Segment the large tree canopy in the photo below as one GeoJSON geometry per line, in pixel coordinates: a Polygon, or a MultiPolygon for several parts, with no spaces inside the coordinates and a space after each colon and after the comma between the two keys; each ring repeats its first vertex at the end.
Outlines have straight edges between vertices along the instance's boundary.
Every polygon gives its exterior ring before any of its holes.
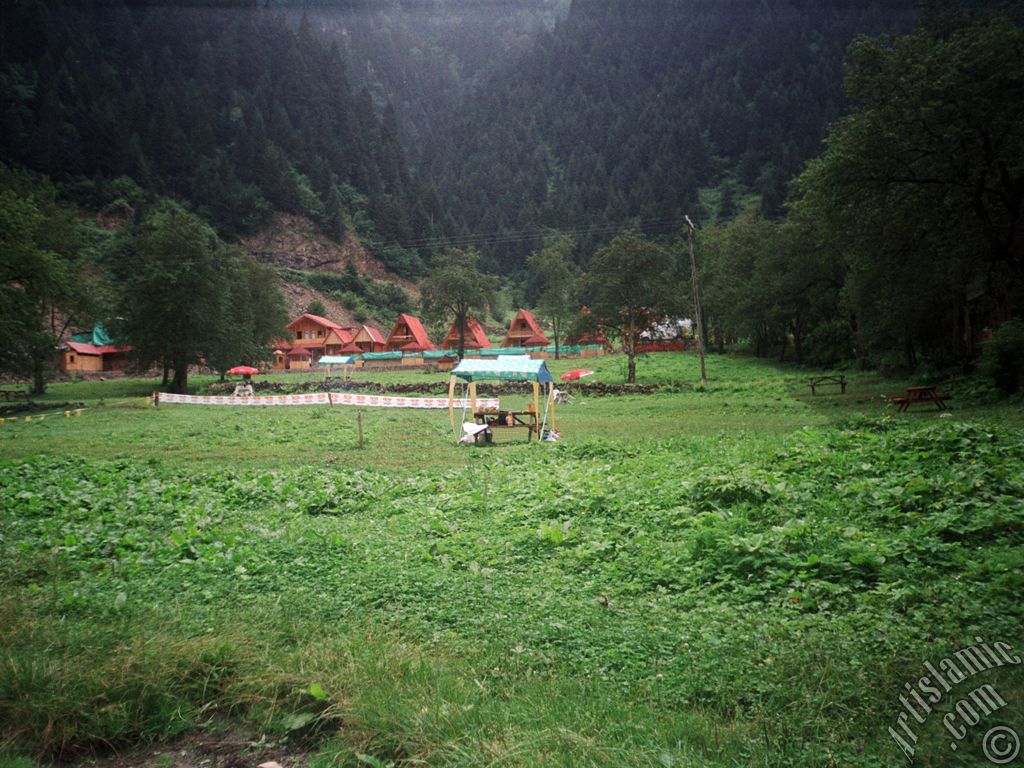
{"type": "Polygon", "coordinates": [[[139,363],[145,366],[158,362],[174,373],[172,390],[181,393],[186,391],[189,366],[203,361],[220,370],[242,362],[258,362],[272,336],[281,332],[285,313],[272,271],[242,259],[222,244],[209,226],[172,203],[165,203],[142,222],[134,240],[136,256],[134,272],[125,291],[126,329],[139,363]]]}
{"type": "Polygon", "coordinates": [[[0,165],[0,370],[17,375],[31,376],[33,393],[42,394],[45,388],[46,374],[54,359],[56,345],[69,325],[86,319],[97,304],[97,288],[86,269],[82,254],[86,239],[81,225],[71,212],[56,204],[53,187],[0,165]]]}
{"type": "Polygon", "coordinates": [[[973,357],[980,324],[1000,323],[1020,307],[1024,285],[1024,30],[1004,20],[979,23],[938,34],[924,29],[902,38],[860,38],[850,47],[847,89],[854,110],[831,130],[826,151],[799,179],[797,209],[816,222],[822,244],[844,257],[848,273],[843,294],[858,318],[858,329],[868,345],[904,349],[911,364],[922,349],[934,357],[967,361],[973,357]]]}
{"type": "Polygon", "coordinates": [[[528,259],[528,267],[539,284],[540,292],[537,301],[537,310],[542,317],[550,321],[552,325],[556,360],[560,355],[560,344],[564,323],[569,317],[573,316],[578,308],[577,295],[577,274],[572,258],[575,242],[572,237],[562,236],[545,245],[543,249],[530,255],[528,259]]]}
{"type": "Polygon", "coordinates": [[[449,317],[453,318],[459,330],[458,355],[460,359],[464,356],[468,317],[474,312],[483,317],[494,303],[497,286],[497,279],[480,271],[478,264],[480,256],[474,249],[453,249],[435,257],[432,270],[421,284],[423,312],[429,319],[445,323],[449,317]]]}
{"type": "Polygon", "coordinates": [[[584,281],[584,289],[591,312],[586,318],[592,322],[602,324],[606,331],[620,339],[627,358],[627,382],[636,383],[635,347],[640,333],[649,327],[653,321],[678,307],[681,295],[677,288],[676,262],[671,252],[631,231],[627,231],[618,235],[607,245],[594,254],[584,281]]]}

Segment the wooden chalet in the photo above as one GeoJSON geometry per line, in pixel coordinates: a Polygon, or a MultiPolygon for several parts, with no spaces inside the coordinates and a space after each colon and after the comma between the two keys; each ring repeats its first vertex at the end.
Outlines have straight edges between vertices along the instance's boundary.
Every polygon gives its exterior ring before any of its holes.
{"type": "Polygon", "coordinates": [[[120,344],[108,334],[102,323],[96,323],[92,330],[73,334],[67,341],[60,345],[60,366],[63,371],[86,372],[112,372],[126,370],[128,355],[133,349],[130,345],[120,344]]]}
{"type": "Polygon", "coordinates": [[[386,351],[418,352],[429,351],[435,351],[435,347],[431,342],[426,332],[418,318],[402,313],[399,317],[386,341],[386,351]]]}
{"type": "MultiPolygon", "coordinates": [[[[492,346],[481,324],[474,317],[467,317],[465,333],[465,346],[466,350],[488,348],[492,346]]],[[[453,321],[441,345],[442,350],[457,350],[459,345],[459,330],[457,322],[453,321]]]]}
{"type": "Polygon", "coordinates": [[[339,354],[342,348],[353,341],[355,335],[352,328],[345,328],[326,318],[308,313],[304,313],[290,323],[286,328],[293,334],[294,342],[293,346],[303,346],[310,353],[310,363],[314,364],[324,354],[332,355],[339,354]]]}
{"type": "MultiPolygon", "coordinates": [[[[355,333],[351,342],[362,352],[376,352],[387,351],[387,344],[381,332],[376,328],[366,325],[361,325],[355,333]]],[[[342,354],[348,354],[346,351],[342,354]]]]}
{"type": "Polygon", "coordinates": [[[550,342],[532,313],[524,309],[520,308],[511,322],[507,333],[502,343],[502,348],[517,347],[549,346],[550,342]]]}
{"type": "Polygon", "coordinates": [[[127,366],[128,353],[132,351],[132,347],[128,345],[107,344],[103,345],[72,341],[68,341],[61,347],[61,368],[65,371],[92,372],[117,371],[123,371],[127,366]]]}

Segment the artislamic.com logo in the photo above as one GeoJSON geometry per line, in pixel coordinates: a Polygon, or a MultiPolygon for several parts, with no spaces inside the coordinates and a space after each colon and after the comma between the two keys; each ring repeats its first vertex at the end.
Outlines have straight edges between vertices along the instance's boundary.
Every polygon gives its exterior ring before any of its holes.
{"type": "MultiPolygon", "coordinates": [[[[896,725],[888,727],[888,732],[909,759],[913,759],[918,739],[916,725],[923,725],[953,687],[981,673],[1007,665],[1020,665],[1022,660],[1007,643],[999,642],[988,644],[980,637],[975,637],[975,644],[956,651],[949,657],[941,659],[937,665],[925,660],[923,667],[926,674],[913,683],[904,683],[905,692],[898,697],[903,709],[896,718],[896,725]]],[[[950,737],[949,748],[955,752],[974,727],[987,717],[1005,707],[1007,703],[991,683],[983,683],[954,702],[941,721],[950,737]]],[[[1020,736],[1006,725],[997,725],[987,731],[982,740],[982,753],[992,764],[1005,765],[1015,760],[1020,751],[1020,736]]]]}

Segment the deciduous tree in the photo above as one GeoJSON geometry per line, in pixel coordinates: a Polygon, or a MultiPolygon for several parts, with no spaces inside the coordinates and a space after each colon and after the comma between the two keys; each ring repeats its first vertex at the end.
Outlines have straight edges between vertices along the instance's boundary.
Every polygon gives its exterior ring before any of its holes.
{"type": "Polygon", "coordinates": [[[528,267],[540,281],[541,291],[537,304],[537,309],[540,315],[552,323],[556,360],[560,355],[560,339],[565,320],[573,315],[578,306],[577,297],[577,277],[571,254],[575,246],[573,238],[566,236],[561,236],[528,258],[528,267]]]}
{"type": "Polygon", "coordinates": [[[126,330],[138,361],[145,366],[158,362],[174,372],[171,387],[177,394],[186,392],[189,366],[220,350],[223,332],[230,318],[230,257],[211,228],[175,204],[164,203],[142,222],[135,238],[136,269],[126,288],[125,297],[126,330]]]}
{"type": "Polygon", "coordinates": [[[903,349],[908,364],[915,364],[918,350],[926,350],[934,358],[967,362],[972,358],[980,324],[995,323],[1012,315],[1024,298],[1024,29],[1000,19],[937,32],[924,28],[902,38],[860,38],[850,47],[847,91],[853,112],[830,131],[827,150],[798,178],[799,206],[817,223],[821,243],[844,256],[848,273],[843,294],[855,310],[862,335],[879,349],[903,349]]]}
{"type": "Polygon", "coordinates": [[[97,286],[87,272],[81,254],[85,241],[81,225],[71,213],[55,203],[53,187],[0,165],[0,370],[31,377],[33,394],[42,394],[45,390],[47,372],[55,359],[57,343],[70,325],[86,321],[97,306],[97,286]]]}
{"type": "Polygon", "coordinates": [[[466,250],[452,249],[436,257],[430,274],[421,282],[422,306],[425,316],[430,320],[446,322],[448,317],[453,317],[459,331],[458,355],[460,359],[464,357],[467,320],[474,313],[484,316],[492,303],[497,289],[497,278],[481,272],[478,266],[479,254],[471,248],[466,250]]]}
{"type": "Polygon", "coordinates": [[[677,309],[680,303],[676,290],[677,272],[675,260],[668,250],[643,238],[635,232],[627,231],[617,236],[607,245],[594,254],[584,281],[584,287],[593,322],[602,322],[606,331],[620,339],[627,358],[627,383],[636,383],[636,343],[640,333],[651,325],[653,320],[677,309]]]}

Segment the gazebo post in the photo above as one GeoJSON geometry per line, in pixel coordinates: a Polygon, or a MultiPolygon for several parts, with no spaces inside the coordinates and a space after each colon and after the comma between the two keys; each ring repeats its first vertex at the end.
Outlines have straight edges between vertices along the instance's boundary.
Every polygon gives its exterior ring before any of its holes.
{"type": "Polygon", "coordinates": [[[536,432],[539,441],[540,438],[540,428],[539,397],[539,391],[540,387],[538,381],[533,381],[533,412],[534,424],[531,431],[536,432]]]}
{"type": "Polygon", "coordinates": [[[556,409],[555,405],[554,388],[553,382],[548,382],[548,395],[549,403],[548,407],[550,412],[550,429],[554,429],[555,425],[556,409]]]}
{"type": "Polygon", "coordinates": [[[455,375],[450,376],[448,406],[450,421],[454,435],[457,437],[458,433],[455,428],[453,404],[455,390],[457,378],[455,375]]]}

